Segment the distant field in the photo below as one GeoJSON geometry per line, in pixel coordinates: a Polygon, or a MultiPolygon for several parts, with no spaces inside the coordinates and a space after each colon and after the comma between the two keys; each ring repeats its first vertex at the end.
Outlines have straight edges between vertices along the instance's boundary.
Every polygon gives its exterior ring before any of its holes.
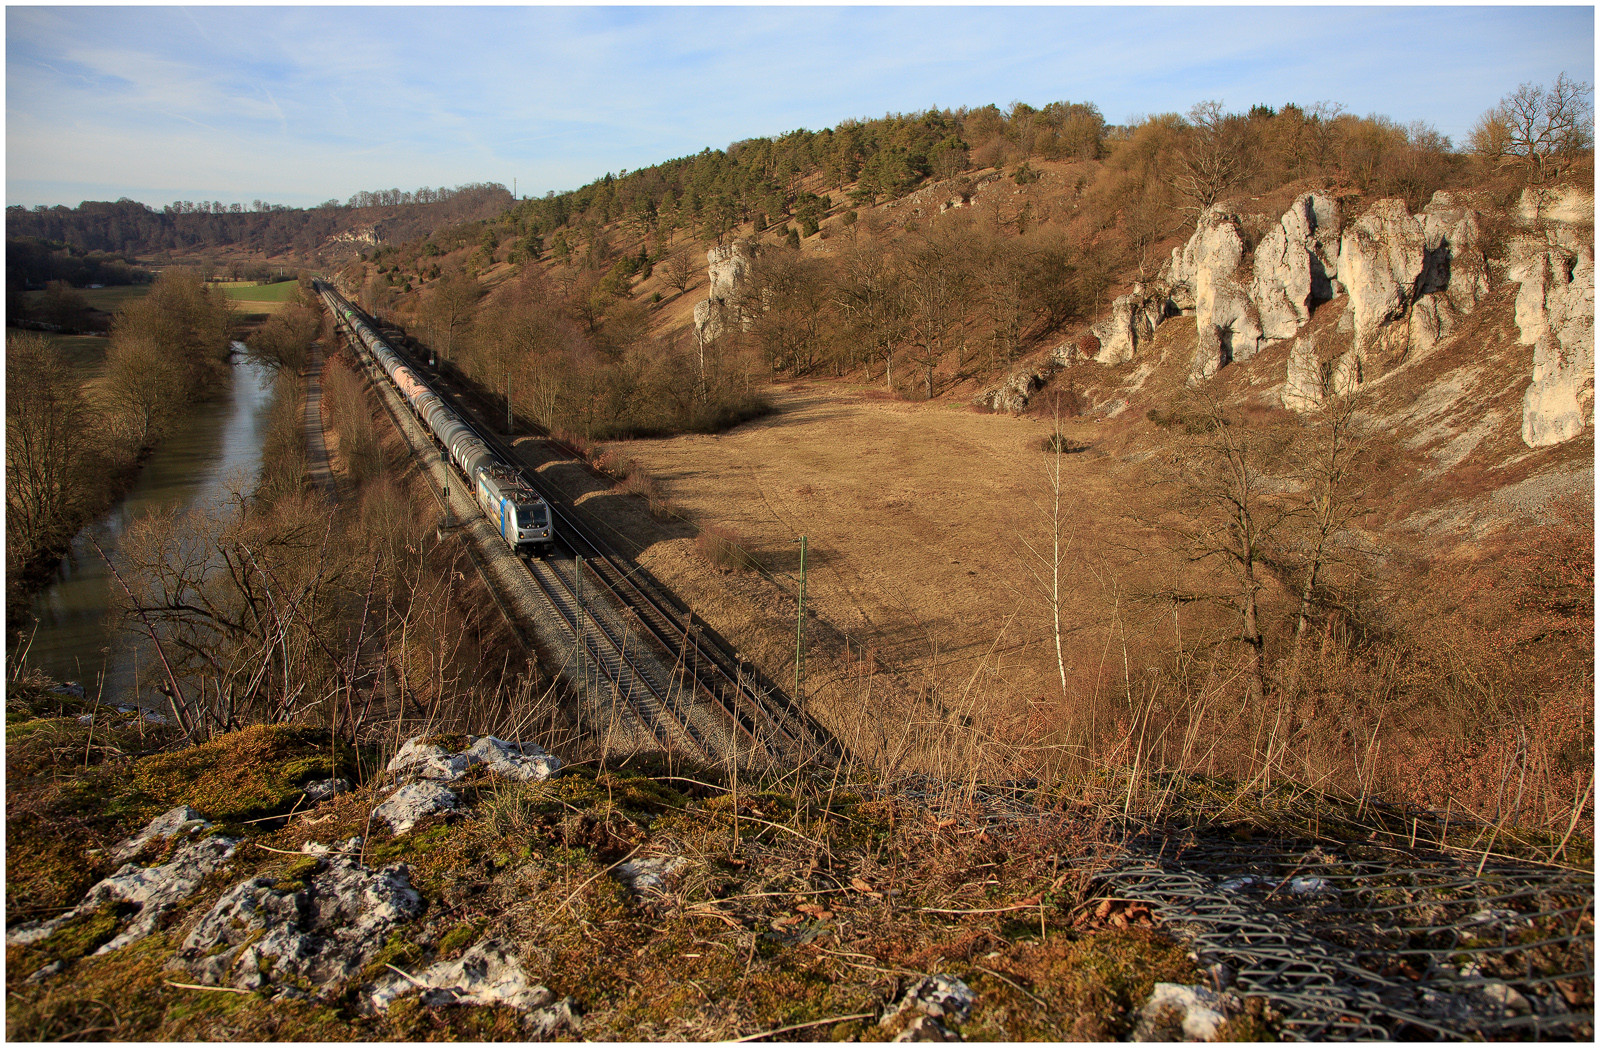
{"type": "Polygon", "coordinates": [[[110,341],[108,337],[98,336],[64,335],[44,333],[43,337],[59,352],[66,361],[85,372],[85,377],[92,377],[103,368],[110,341]]]}
{"type": "MultiPolygon", "coordinates": [[[[110,286],[102,288],[77,289],[92,308],[113,314],[128,302],[142,297],[148,293],[151,285],[110,286]]],[[[33,301],[39,301],[44,295],[45,291],[29,291],[27,296],[33,301]]]]}
{"type": "Polygon", "coordinates": [[[230,300],[254,303],[284,303],[294,300],[298,287],[298,282],[291,280],[268,285],[259,285],[252,283],[231,283],[219,285],[230,300]]]}

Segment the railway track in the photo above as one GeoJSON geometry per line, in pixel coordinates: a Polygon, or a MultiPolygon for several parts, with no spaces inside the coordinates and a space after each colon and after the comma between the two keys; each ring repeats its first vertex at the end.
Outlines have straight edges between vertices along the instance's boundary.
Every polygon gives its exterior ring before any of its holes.
{"type": "Polygon", "coordinates": [[[556,562],[527,556],[523,562],[550,607],[569,628],[576,641],[573,666],[587,689],[607,695],[617,703],[626,706],[651,732],[663,749],[693,754],[712,762],[728,749],[731,741],[698,728],[681,703],[682,683],[662,679],[650,662],[639,657],[637,642],[630,651],[627,628],[611,620],[611,615],[581,598],[580,563],[575,557],[567,562],[565,571],[556,562]]]}
{"type": "MultiPolygon", "coordinates": [[[[460,416],[503,462],[513,465],[550,507],[566,570],[535,558],[520,558],[546,606],[578,641],[573,648],[587,692],[597,698],[596,709],[608,703],[627,710],[663,748],[712,763],[731,758],[744,763],[763,761],[790,767],[815,761],[831,762],[843,757],[841,746],[790,698],[735,653],[729,644],[639,568],[616,554],[572,508],[531,471],[521,469],[520,456],[481,421],[487,397],[420,362],[403,340],[372,325],[396,356],[457,405],[460,416]],[[628,651],[629,637],[643,638],[656,650],[646,658],[637,643],[628,651]],[[664,659],[672,669],[663,675],[658,666],[664,659]],[[612,600],[622,612],[617,616],[608,605],[612,600]]],[[[537,434],[567,454],[577,454],[536,426],[537,434]]]]}

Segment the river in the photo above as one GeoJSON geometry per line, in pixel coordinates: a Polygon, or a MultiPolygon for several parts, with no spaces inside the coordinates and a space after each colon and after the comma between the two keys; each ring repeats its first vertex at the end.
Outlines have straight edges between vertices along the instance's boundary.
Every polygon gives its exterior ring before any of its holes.
{"type": "Polygon", "coordinates": [[[143,693],[135,675],[148,682],[155,652],[150,642],[107,620],[115,581],[91,542],[91,537],[110,555],[130,523],[142,515],[179,509],[203,511],[223,507],[232,491],[252,491],[260,462],[272,387],[272,373],[242,356],[244,345],[233,343],[237,352],[227,394],[199,405],[173,428],[145,463],[132,489],[121,503],[77,535],[49,585],[35,597],[30,610],[36,625],[30,642],[24,630],[25,661],[55,679],[82,682],[88,697],[110,702],[137,702],[154,707],[165,705],[155,692],[143,693]]]}

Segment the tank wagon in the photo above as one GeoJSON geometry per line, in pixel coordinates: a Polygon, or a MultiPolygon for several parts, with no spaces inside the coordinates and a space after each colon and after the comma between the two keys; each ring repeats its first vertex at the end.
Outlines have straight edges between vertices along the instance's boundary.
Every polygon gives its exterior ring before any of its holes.
{"type": "Polygon", "coordinates": [[[555,534],[548,505],[522,478],[518,471],[495,456],[459,414],[392,350],[364,320],[325,285],[318,286],[331,311],[342,320],[386,376],[467,483],[478,508],[512,550],[548,553],[554,546],[555,534]]]}

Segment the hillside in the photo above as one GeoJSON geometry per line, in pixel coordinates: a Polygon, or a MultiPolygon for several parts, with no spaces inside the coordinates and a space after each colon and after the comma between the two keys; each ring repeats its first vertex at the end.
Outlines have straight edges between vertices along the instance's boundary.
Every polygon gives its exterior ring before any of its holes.
{"type": "MultiPolygon", "coordinates": [[[[1461,764],[1543,769],[1547,819],[1558,825],[1589,761],[1592,599],[1592,182],[1579,155],[1561,185],[1529,189],[1515,165],[1488,163],[1414,129],[1287,108],[1230,116],[1200,108],[1188,121],[1155,117],[1136,128],[1098,129],[1089,146],[1050,158],[1005,134],[964,155],[1005,159],[1006,167],[950,166],[899,196],[837,164],[837,133],[791,136],[625,175],[509,214],[471,241],[448,235],[383,249],[343,271],[345,287],[494,391],[509,371],[521,407],[577,443],[624,438],[592,453],[641,506],[603,521],[779,681],[794,678],[795,538],[809,534],[819,670],[813,698],[843,738],[865,730],[881,752],[946,768],[975,760],[1022,775],[1061,770],[1121,745],[1130,726],[1150,718],[1158,759],[1248,778],[1269,767],[1325,788],[1354,764],[1370,782],[1335,787],[1498,813],[1505,799],[1460,774],[1461,764]],[[787,170],[788,221],[733,211],[705,269],[694,237],[720,185],[761,187],[760,171],[787,170]],[[673,517],[741,536],[760,568],[744,581],[708,565],[673,517]],[[1208,149],[1236,152],[1237,169],[1202,208],[1193,176],[1208,149]],[[975,708],[993,725],[981,744],[950,747],[975,708]],[[1032,421],[1012,424],[949,413],[974,404],[1032,421]],[[874,735],[927,714],[928,726],[898,740],[874,735]],[[1247,702],[1233,713],[1216,704],[1237,689],[1247,702]]],[[[972,113],[875,123],[881,154],[894,134],[967,133],[972,113]]],[[[609,482],[577,481],[570,496],[588,499],[609,482]]]]}

